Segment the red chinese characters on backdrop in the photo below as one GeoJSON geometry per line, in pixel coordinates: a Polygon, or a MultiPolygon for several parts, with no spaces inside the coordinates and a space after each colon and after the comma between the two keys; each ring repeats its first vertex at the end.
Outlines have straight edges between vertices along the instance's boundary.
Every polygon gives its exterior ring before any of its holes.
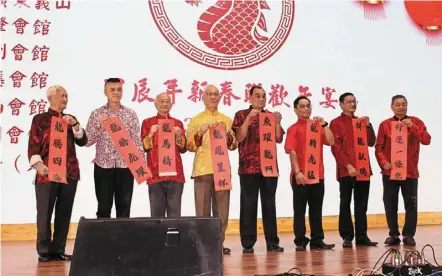
{"type": "Polygon", "coordinates": [[[7,133],[10,137],[10,143],[13,144],[18,144],[18,138],[23,131],[17,127],[15,126],[14,126],[10,129],[9,129],[7,133]]]}
{"type": "Polygon", "coordinates": [[[249,83],[245,85],[244,100],[244,102],[249,102],[250,98],[250,89],[255,86],[261,86],[262,88],[262,83],[257,83],[259,84],[253,83],[249,83]]]}
{"type": "Polygon", "coordinates": [[[6,17],[2,16],[1,18],[0,25],[0,31],[6,31],[5,26],[9,24],[6,20],[6,17]]]}
{"type": "Polygon", "coordinates": [[[25,103],[20,100],[21,99],[15,98],[7,105],[11,107],[12,113],[13,116],[18,116],[20,113],[20,109],[22,105],[25,105],[25,103]]]}
{"type": "Polygon", "coordinates": [[[29,105],[30,109],[30,114],[28,115],[40,114],[44,112],[45,112],[47,102],[42,99],[39,100],[41,101],[38,101],[34,99],[34,101],[33,99],[29,105]]]}
{"type": "Polygon", "coordinates": [[[0,71],[0,87],[3,87],[5,82],[3,75],[3,71],[0,71]]]}
{"type": "Polygon", "coordinates": [[[37,0],[36,5],[35,3],[35,8],[38,10],[48,10],[48,11],[50,10],[49,5],[49,1],[45,0],[37,0]]]}
{"type": "Polygon", "coordinates": [[[307,86],[303,87],[305,86],[300,85],[298,89],[299,92],[299,96],[298,97],[302,96],[307,97],[311,97],[312,95],[309,91],[308,93],[309,87],[307,86]]]}
{"type": "Polygon", "coordinates": [[[324,107],[325,108],[330,108],[336,109],[336,107],[332,104],[334,103],[338,103],[338,100],[334,99],[332,99],[333,94],[336,93],[336,90],[332,88],[328,87],[324,88],[322,88],[322,93],[325,97],[325,101],[320,102],[320,105],[324,107]]]}
{"type": "Polygon", "coordinates": [[[7,6],[6,7],[7,0],[1,0],[1,4],[0,5],[2,5],[5,9],[7,6]]]}
{"type": "Polygon", "coordinates": [[[272,105],[272,107],[280,106],[283,104],[288,107],[290,107],[290,105],[285,102],[284,99],[288,96],[288,92],[286,91],[284,86],[279,84],[275,84],[277,85],[271,85],[271,90],[270,95],[269,93],[270,98],[268,103],[272,105]]]}
{"type": "Polygon", "coordinates": [[[167,86],[167,90],[164,92],[169,95],[170,95],[172,100],[172,104],[175,104],[175,94],[180,93],[182,93],[182,90],[178,88],[177,80],[175,79],[170,79],[172,80],[168,80],[163,84],[167,86]]]}
{"type": "Polygon", "coordinates": [[[16,33],[19,34],[24,34],[24,29],[29,22],[28,22],[22,18],[20,18],[18,19],[12,23],[16,28],[16,33]]]}
{"type": "Polygon", "coordinates": [[[155,99],[149,97],[150,88],[147,87],[147,78],[143,78],[136,83],[134,85],[134,93],[133,97],[131,101],[133,102],[138,101],[138,103],[141,103],[147,100],[149,102],[155,102],[155,99]]]}
{"type": "Polygon", "coordinates": [[[16,88],[20,88],[21,86],[21,81],[27,76],[25,75],[19,71],[15,71],[10,77],[12,79],[13,83],[13,87],[16,88]]]}
{"type": "Polygon", "coordinates": [[[11,50],[14,54],[14,59],[17,61],[21,61],[23,59],[23,55],[25,51],[28,51],[28,49],[23,46],[24,45],[18,44],[11,49],[11,50]]]}
{"type": "Polygon", "coordinates": [[[69,10],[71,6],[71,1],[66,1],[62,0],[60,1],[56,1],[56,9],[67,9],[69,10]]]}
{"type": "Polygon", "coordinates": [[[16,0],[16,4],[13,6],[18,6],[18,8],[26,7],[29,8],[31,7],[27,4],[26,5],[27,0],[16,0]]]}
{"type": "Polygon", "coordinates": [[[225,81],[225,82],[220,85],[221,89],[220,96],[223,100],[223,104],[226,105],[231,106],[231,99],[238,100],[241,98],[233,94],[231,84],[232,86],[232,82],[225,81]]]}
{"type": "Polygon", "coordinates": [[[35,87],[44,88],[47,86],[47,82],[48,74],[44,73],[45,72],[40,73],[34,72],[31,77],[31,88],[35,87]]]}
{"type": "Polygon", "coordinates": [[[42,63],[48,59],[48,55],[49,49],[47,46],[43,45],[42,47],[35,46],[32,51],[33,56],[32,60],[34,61],[40,59],[42,63]]]}
{"type": "Polygon", "coordinates": [[[207,81],[200,82],[196,80],[193,80],[191,90],[190,96],[187,98],[195,103],[198,101],[199,103],[202,99],[202,96],[204,92],[203,89],[208,83],[207,82],[207,81]]]}
{"type": "Polygon", "coordinates": [[[43,20],[43,21],[37,19],[34,24],[33,26],[34,28],[34,35],[39,34],[40,34],[43,36],[48,35],[49,31],[49,27],[51,23],[47,20],[43,20]]]}
{"type": "Polygon", "coordinates": [[[1,48],[2,54],[2,58],[0,59],[4,60],[6,57],[6,47],[7,49],[5,42],[1,48]]]}

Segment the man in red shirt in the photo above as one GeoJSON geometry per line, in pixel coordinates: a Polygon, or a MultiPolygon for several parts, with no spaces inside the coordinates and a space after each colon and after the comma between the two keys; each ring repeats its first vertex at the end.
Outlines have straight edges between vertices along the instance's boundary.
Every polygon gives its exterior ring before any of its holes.
{"type": "Polygon", "coordinates": [[[181,200],[185,181],[181,154],[186,152],[186,140],[184,127],[182,122],[174,118],[169,115],[172,105],[170,95],[163,93],[156,96],[155,106],[158,112],[156,116],[144,120],[142,124],[141,133],[141,137],[144,147],[147,152],[147,164],[152,173],[152,177],[147,180],[149,192],[149,197],[152,217],[166,217],[166,212],[168,217],[181,217],[181,200]],[[173,120],[175,125],[173,129],[175,136],[175,146],[176,176],[159,176],[159,152],[158,130],[159,130],[158,119],[168,119],[173,120]]]}
{"type": "MultiPolygon", "coordinates": [[[[319,129],[320,137],[319,141],[309,141],[309,146],[316,148],[319,147],[319,158],[312,158],[306,159],[307,143],[307,130],[311,114],[312,109],[310,100],[304,96],[300,96],[294,102],[294,110],[299,120],[288,128],[285,146],[285,152],[290,155],[291,167],[291,184],[293,192],[293,198],[294,220],[293,226],[295,238],[296,251],[304,251],[310,241],[310,249],[331,249],[336,246],[332,244],[323,243],[324,233],[322,225],[322,212],[324,193],[325,192],[324,183],[323,145],[334,145],[334,139],[333,134],[322,117],[315,117],[312,119],[318,121],[321,126],[319,129]],[[307,182],[309,172],[306,171],[306,162],[313,163],[319,162],[319,174],[317,180],[307,182]],[[307,203],[309,206],[309,220],[311,228],[311,240],[306,237],[305,215],[307,203]]],[[[314,129],[318,129],[313,124],[314,129]]]]}
{"type": "MultiPolygon", "coordinates": [[[[261,170],[260,149],[259,116],[260,112],[270,112],[264,109],[266,102],[266,94],[263,87],[255,86],[250,89],[250,100],[251,106],[247,109],[238,111],[235,115],[232,127],[235,132],[238,143],[239,155],[239,171],[241,191],[240,196],[240,235],[244,253],[254,253],[254,245],[257,240],[257,214],[258,194],[261,194],[262,213],[265,237],[267,245],[267,251],[274,252],[284,252],[283,248],[279,246],[279,239],[277,235],[276,209],[275,196],[278,181],[278,177],[264,177],[261,170]]],[[[275,136],[276,143],[282,143],[284,132],[281,125],[282,115],[278,112],[274,112],[276,125],[275,136]]]]}
{"type": "MultiPolygon", "coordinates": [[[[330,128],[334,135],[335,140],[335,144],[331,146],[332,153],[335,158],[337,166],[337,178],[340,184],[340,201],[339,224],[339,232],[342,239],[344,248],[351,248],[353,239],[356,237],[356,245],[365,246],[375,246],[379,243],[370,241],[367,235],[367,212],[370,184],[370,180],[361,181],[356,178],[361,172],[356,170],[355,144],[353,134],[353,124],[352,119],[357,118],[354,114],[357,107],[357,102],[355,96],[351,93],[344,93],[339,98],[340,105],[342,112],[340,116],[332,120],[330,124],[330,128]],[[353,189],[354,191],[354,204],[355,226],[354,228],[351,215],[351,202],[353,189]]],[[[376,136],[368,117],[362,117],[359,119],[365,119],[367,123],[367,143],[369,147],[373,147],[376,140],[376,136]]],[[[369,163],[369,155],[366,157],[369,163]]],[[[370,164],[370,176],[372,175],[370,164]]]]}
{"type": "Polygon", "coordinates": [[[418,167],[420,144],[429,145],[431,141],[431,137],[426,128],[425,124],[417,117],[407,116],[407,99],[402,95],[397,95],[392,97],[391,106],[394,116],[385,120],[380,124],[375,149],[376,158],[382,171],[383,179],[384,193],[383,198],[387,221],[389,228],[389,235],[384,244],[391,245],[400,245],[400,236],[397,213],[398,209],[398,197],[399,189],[401,189],[406,212],[405,219],[405,223],[402,231],[403,241],[404,245],[413,246],[416,244],[414,237],[416,232],[417,220],[417,196],[419,172],[418,167]],[[390,180],[390,174],[393,166],[400,166],[397,162],[391,164],[392,154],[391,148],[392,138],[392,133],[391,124],[396,121],[402,121],[408,127],[407,152],[405,163],[406,169],[406,180],[390,180]]]}

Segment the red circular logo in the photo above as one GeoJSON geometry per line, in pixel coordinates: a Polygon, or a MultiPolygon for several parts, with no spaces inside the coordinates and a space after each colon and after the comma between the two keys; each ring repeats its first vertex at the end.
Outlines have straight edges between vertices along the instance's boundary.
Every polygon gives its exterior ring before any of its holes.
{"type": "MultiPolygon", "coordinates": [[[[259,64],[270,58],[282,47],[290,33],[294,20],[295,0],[281,0],[281,17],[270,38],[263,33],[268,33],[268,28],[264,11],[273,12],[265,0],[252,0],[242,1],[238,0],[222,1],[217,1],[200,14],[195,32],[202,46],[198,47],[188,41],[181,35],[170,21],[162,0],[149,0],[150,11],[158,28],[166,40],[183,55],[193,61],[208,67],[225,70],[235,70],[249,68],[259,64]]],[[[196,9],[201,5],[203,0],[182,0],[183,4],[187,4],[196,9]]],[[[181,16],[187,13],[183,9],[181,16]]]]}

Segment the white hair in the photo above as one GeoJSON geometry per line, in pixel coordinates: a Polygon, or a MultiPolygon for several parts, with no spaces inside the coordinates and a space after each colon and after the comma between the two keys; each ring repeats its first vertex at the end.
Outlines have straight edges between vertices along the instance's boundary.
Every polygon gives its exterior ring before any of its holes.
{"type": "Polygon", "coordinates": [[[47,98],[50,99],[48,98],[54,95],[58,92],[62,90],[66,91],[66,90],[63,86],[59,85],[54,85],[47,88],[47,98]]]}
{"type": "Polygon", "coordinates": [[[206,86],[205,87],[203,91],[203,94],[206,94],[207,90],[210,90],[208,89],[213,88],[217,90],[218,91],[219,91],[217,87],[215,85],[209,84],[206,86]]]}

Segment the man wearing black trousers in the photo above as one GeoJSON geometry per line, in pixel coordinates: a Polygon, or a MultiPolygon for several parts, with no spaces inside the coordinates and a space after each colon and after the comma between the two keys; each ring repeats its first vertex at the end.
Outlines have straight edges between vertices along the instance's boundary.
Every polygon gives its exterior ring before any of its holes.
{"type": "MultiPolygon", "coordinates": [[[[344,248],[351,248],[353,239],[356,237],[356,245],[363,246],[375,246],[379,243],[370,241],[367,235],[367,213],[370,185],[370,181],[360,181],[355,178],[361,173],[356,170],[356,161],[352,119],[357,118],[354,114],[357,107],[357,102],[355,96],[351,93],[344,93],[339,98],[340,106],[342,110],[342,114],[331,121],[330,128],[334,135],[335,143],[331,148],[337,164],[337,178],[340,184],[340,201],[339,224],[339,232],[342,239],[344,248]],[[351,202],[353,190],[354,192],[354,202],[355,228],[353,225],[351,214],[351,202]]],[[[373,147],[375,143],[376,139],[375,133],[369,121],[368,117],[360,117],[367,121],[367,143],[369,147],[373,147]]],[[[368,161],[370,156],[367,156],[368,161]]]]}
{"type": "MultiPolygon", "coordinates": [[[[77,184],[80,178],[79,164],[76,155],[75,145],[83,146],[87,143],[87,138],[83,130],[74,116],[62,113],[66,108],[68,101],[68,96],[66,90],[61,86],[52,86],[47,89],[47,96],[50,106],[48,111],[34,116],[29,135],[28,152],[28,156],[31,166],[37,170],[37,175],[35,181],[35,186],[37,209],[37,240],[36,245],[39,256],[39,262],[58,261],[70,261],[72,256],[65,253],[65,249],[77,184]],[[54,146],[66,149],[66,156],[50,157],[59,161],[55,162],[60,166],[65,166],[67,183],[56,182],[49,180],[48,174],[54,173],[48,165],[50,153],[54,150],[54,146]],[[61,133],[67,130],[66,143],[61,138],[57,144],[50,144],[51,132],[56,130],[51,129],[52,121],[53,117],[62,119],[67,125],[66,129],[61,125],[57,130],[61,133]],[[54,233],[52,237],[51,228],[51,221],[55,205],[54,233]]],[[[61,179],[58,181],[65,181],[61,179]]]]}
{"type": "MultiPolygon", "coordinates": [[[[232,127],[234,130],[238,141],[239,157],[239,172],[241,189],[240,202],[240,235],[244,253],[254,253],[254,245],[257,240],[257,213],[258,195],[261,195],[262,214],[263,220],[264,232],[267,245],[267,251],[272,252],[284,252],[283,248],[279,246],[279,239],[277,235],[277,225],[275,195],[277,187],[278,177],[264,177],[261,170],[260,149],[259,116],[260,112],[269,112],[264,109],[266,102],[266,93],[262,87],[256,86],[250,89],[250,100],[251,106],[247,109],[238,111],[235,115],[232,127]]],[[[279,112],[275,112],[276,129],[275,134],[276,143],[282,143],[283,139],[284,131],[281,126],[281,121],[282,117],[279,112]]]]}

